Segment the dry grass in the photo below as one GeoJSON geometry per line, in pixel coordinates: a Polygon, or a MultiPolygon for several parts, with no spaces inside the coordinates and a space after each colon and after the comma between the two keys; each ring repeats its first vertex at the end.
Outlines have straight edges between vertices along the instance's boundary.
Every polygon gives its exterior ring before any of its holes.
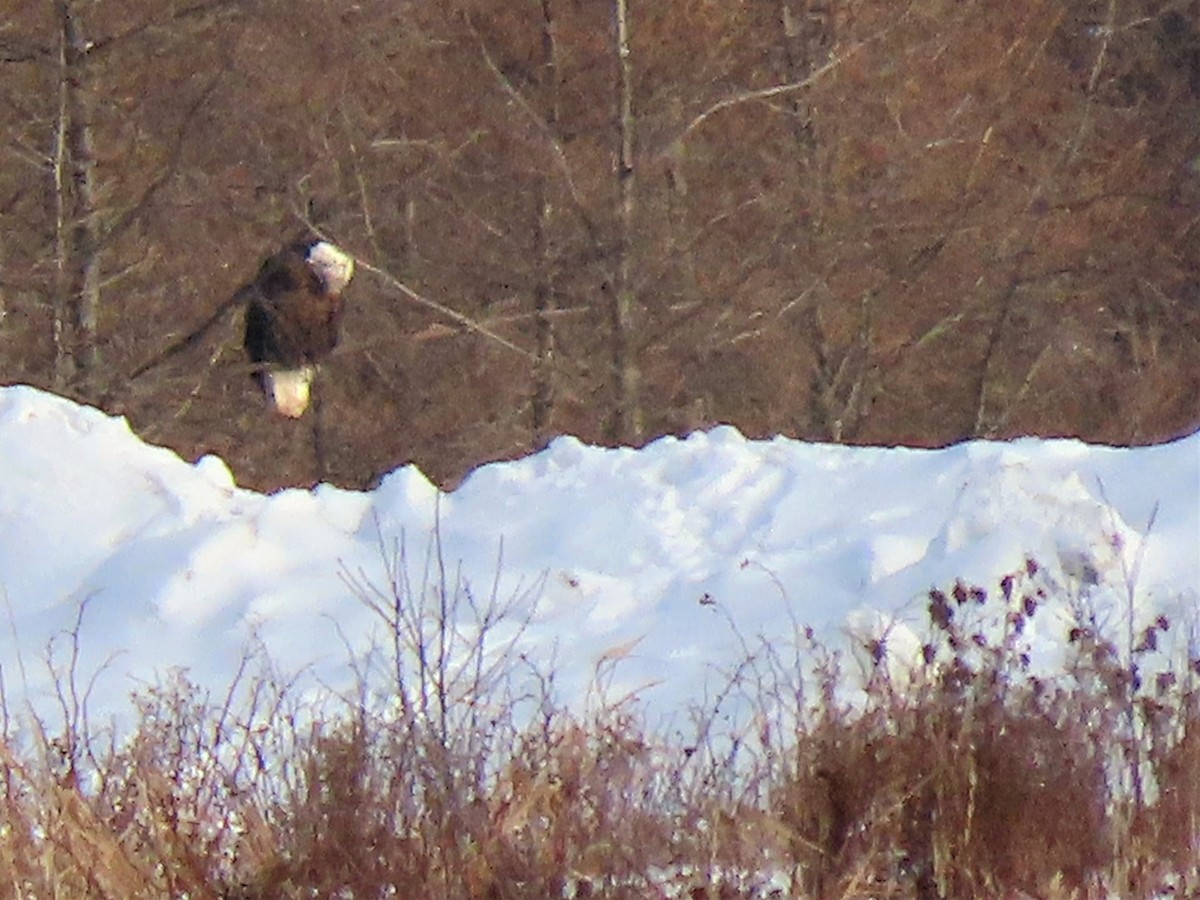
{"type": "Polygon", "coordinates": [[[962,584],[929,593],[929,643],[901,689],[886,644],[872,646],[866,691],[852,704],[840,657],[800,628],[795,643],[751,646],[721,696],[696,711],[691,735],[654,733],[626,706],[581,719],[556,703],[552,677],[530,670],[508,644],[483,652],[510,609],[493,597],[481,603],[434,562],[432,581],[413,590],[400,555],[382,586],[356,581],[354,589],[392,624],[397,641],[374,661],[390,665],[387,690],[366,689],[316,717],[292,688],[249,664],[225,697],[213,698],[182,679],[140,696],[133,734],[119,742],[80,729],[10,728],[0,756],[0,898],[436,898],[1099,897],[1195,896],[1200,885],[1200,664],[1195,652],[1170,654],[1174,624],[1163,620],[1123,643],[1080,615],[1066,627],[1067,662],[1057,675],[1033,674],[1022,636],[1049,599],[1032,561],[990,591],[962,584]],[[439,643],[466,603],[480,626],[465,647],[439,643]],[[985,612],[1002,627],[985,631],[985,612]]]}

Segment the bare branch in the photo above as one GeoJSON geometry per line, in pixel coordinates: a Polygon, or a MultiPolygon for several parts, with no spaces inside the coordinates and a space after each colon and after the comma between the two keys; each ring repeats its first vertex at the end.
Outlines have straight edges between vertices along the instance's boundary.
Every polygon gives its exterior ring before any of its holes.
{"type": "Polygon", "coordinates": [[[210,356],[207,364],[200,374],[184,401],[172,415],[172,420],[179,421],[190,411],[210,377],[229,349],[232,342],[229,338],[218,342],[210,356]]]}
{"type": "Polygon", "coordinates": [[[465,21],[476,41],[481,57],[498,82],[504,92],[518,107],[541,134],[545,137],[554,157],[555,164],[562,174],[569,193],[576,205],[582,208],[582,204],[566,154],[565,149],[546,119],[535,110],[523,93],[514,86],[511,80],[494,60],[470,16],[464,15],[465,21]]]}
{"type": "Polygon", "coordinates": [[[220,322],[229,310],[247,300],[250,292],[246,289],[241,289],[225,300],[198,326],[190,332],[172,343],[136,368],[128,375],[126,381],[131,382],[187,349],[196,345],[220,322]]]}
{"type": "Polygon", "coordinates": [[[893,23],[852,46],[823,65],[815,69],[806,77],[799,80],[758,89],[740,91],[713,104],[694,117],[657,157],[661,158],[675,151],[676,146],[683,141],[715,115],[727,109],[744,103],[762,101],[808,88],[834,71],[865,47],[883,38],[908,17],[907,8],[893,23]]]}
{"type": "Polygon", "coordinates": [[[344,106],[339,107],[345,131],[346,142],[351,155],[352,171],[358,191],[362,218],[369,242],[374,252],[378,255],[380,250],[367,190],[366,180],[363,174],[360,154],[354,137],[352,124],[344,106]]]}
{"type": "Polygon", "coordinates": [[[178,166],[199,111],[212,95],[223,76],[224,72],[218,72],[209,81],[184,113],[167,161],[160,173],[147,185],[138,198],[105,229],[100,239],[100,244],[105,245],[117,238],[143,214],[159,191],[168,184],[178,171],[178,166]]]}
{"type": "MultiPolygon", "coordinates": [[[[355,263],[359,268],[371,272],[412,301],[454,321],[474,332],[490,339],[528,359],[533,359],[534,355],[467,316],[417,292],[391,273],[355,255],[355,263]]],[[[313,222],[309,216],[294,209],[293,214],[317,237],[338,244],[313,222]]]]}
{"type": "MultiPolygon", "coordinates": [[[[527,117],[537,130],[545,137],[554,161],[555,168],[560,172],[573,208],[594,246],[598,247],[602,245],[599,228],[588,211],[576,184],[565,148],[550,122],[535,110],[523,93],[517,88],[494,60],[471,18],[467,15],[465,20],[478,45],[482,59],[505,93],[527,117]]],[[[605,277],[611,283],[614,279],[614,273],[606,270],[605,277]]]]}
{"type": "Polygon", "coordinates": [[[0,63],[43,62],[51,61],[53,52],[50,48],[21,39],[4,38],[0,40],[0,63]]]}
{"type": "Polygon", "coordinates": [[[494,332],[477,321],[442,304],[428,298],[414,290],[389,272],[361,259],[356,259],[356,264],[363,269],[373,273],[414,302],[451,319],[469,330],[494,341],[528,359],[534,359],[533,354],[494,332]]]}
{"type": "Polygon", "coordinates": [[[98,55],[135,37],[140,35],[170,28],[183,21],[190,19],[201,19],[211,13],[219,12],[225,9],[246,5],[247,0],[208,0],[177,10],[163,20],[147,20],[115,34],[90,42],[85,51],[90,55],[98,55]]]}

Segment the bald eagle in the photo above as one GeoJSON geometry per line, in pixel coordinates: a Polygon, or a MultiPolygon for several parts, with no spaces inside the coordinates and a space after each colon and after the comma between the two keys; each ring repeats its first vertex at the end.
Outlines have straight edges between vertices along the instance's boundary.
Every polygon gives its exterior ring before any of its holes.
{"type": "Polygon", "coordinates": [[[293,419],[302,416],[309,405],[311,388],[318,366],[336,347],[344,304],[342,293],[354,274],[354,258],[331,243],[316,238],[294,242],[264,261],[254,281],[244,289],[247,300],[244,347],[255,368],[254,377],[270,403],[280,413],[293,419]]]}

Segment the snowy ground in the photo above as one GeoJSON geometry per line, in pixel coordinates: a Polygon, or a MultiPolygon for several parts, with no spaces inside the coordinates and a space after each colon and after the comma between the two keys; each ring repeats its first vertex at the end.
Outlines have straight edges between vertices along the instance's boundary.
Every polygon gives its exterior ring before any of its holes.
{"type": "MultiPolygon", "coordinates": [[[[80,617],[78,681],[91,686],[91,717],[122,713],[130,693],[181,667],[199,683],[223,690],[254,635],[284,671],[306,669],[315,683],[344,684],[349,656],[386,642],[378,615],[347,585],[386,587],[391,551],[403,541],[409,579],[420,584],[436,521],[449,577],[465,579],[479,604],[492,595],[513,606],[492,635],[497,648],[509,640],[536,665],[554,667],[563,699],[579,709],[597,701],[597,673],[608,701],[635,695],[651,716],[671,716],[702,700],[760,637],[790,639],[796,623],[813,625],[820,637],[844,644],[885,631],[895,659],[911,654],[924,638],[928,590],[964,578],[989,587],[1034,556],[1050,578],[1118,624],[1131,586],[1137,624],[1167,613],[1175,642],[1194,640],[1200,599],[1200,434],[1152,449],[1111,449],[1058,439],[966,444],[938,451],[846,448],[785,440],[749,441],[731,427],[653,443],[640,451],[597,449],[565,437],[535,457],[478,469],[453,493],[441,494],[413,467],[394,471],[370,494],[324,487],[262,495],[237,488],[221,460],[207,457],[194,466],[133,436],[123,421],[28,387],[0,388],[0,634],[0,664],[9,706],[53,709],[50,666],[67,667],[73,643],[67,637],[80,617]]],[[[1052,658],[1063,637],[1061,618],[1049,613],[1032,622],[1035,656],[1052,658]]]]}

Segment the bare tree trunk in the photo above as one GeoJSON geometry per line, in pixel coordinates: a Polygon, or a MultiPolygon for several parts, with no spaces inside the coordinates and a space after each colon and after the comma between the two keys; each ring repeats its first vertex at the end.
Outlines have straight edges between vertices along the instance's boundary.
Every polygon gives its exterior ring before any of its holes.
{"type": "Polygon", "coordinates": [[[539,179],[535,188],[534,256],[537,270],[534,292],[534,312],[536,345],[533,372],[532,419],[532,442],[535,450],[543,448],[553,436],[553,415],[556,396],[554,371],[556,345],[553,320],[553,314],[557,305],[554,291],[549,236],[551,209],[547,196],[547,186],[544,179],[539,179]]]}
{"type": "MultiPolygon", "coordinates": [[[[687,145],[681,141],[673,144],[666,157],[669,198],[669,217],[672,248],[678,256],[688,301],[693,301],[698,294],[695,255],[692,241],[686,231],[689,196],[689,186],[686,168],[687,145]]],[[[672,120],[682,122],[686,120],[681,99],[676,97],[672,99],[672,120]]]]}
{"type": "Polygon", "coordinates": [[[639,375],[632,340],[635,301],[632,284],[633,229],[635,210],[635,123],[633,105],[633,73],[627,0],[614,0],[617,58],[617,127],[619,148],[617,166],[619,194],[619,258],[611,302],[612,366],[615,395],[611,435],[614,440],[627,443],[636,442],[642,434],[643,426],[638,390],[639,375]]]}
{"type": "Polygon", "coordinates": [[[321,383],[321,374],[319,370],[311,388],[312,392],[311,441],[313,463],[314,481],[319,483],[329,480],[330,472],[326,434],[326,417],[324,409],[323,387],[321,383]]]}
{"type": "MultiPolygon", "coordinates": [[[[536,346],[533,377],[532,418],[533,445],[535,449],[542,449],[553,435],[552,424],[555,399],[554,365],[555,361],[555,339],[553,316],[556,305],[553,277],[553,264],[550,240],[553,208],[549,198],[549,186],[545,177],[539,177],[535,190],[534,257],[537,270],[534,299],[536,346]]],[[[557,129],[560,116],[555,25],[551,0],[542,0],[542,56],[541,77],[547,99],[544,123],[552,135],[557,129]]]]}
{"type": "Polygon", "coordinates": [[[814,367],[810,382],[810,400],[809,419],[820,439],[836,442],[855,439],[870,402],[874,376],[869,355],[874,341],[873,310],[878,288],[866,292],[861,299],[859,325],[853,340],[845,347],[836,347],[831,344],[822,322],[819,307],[808,307],[804,332],[814,359],[814,367]]]}
{"type": "Polygon", "coordinates": [[[402,255],[403,262],[407,270],[411,272],[417,260],[417,217],[416,198],[411,195],[404,200],[403,225],[404,243],[402,255]]]}
{"type": "Polygon", "coordinates": [[[71,290],[69,272],[70,238],[67,220],[69,201],[67,134],[69,118],[67,71],[67,45],[64,35],[60,32],[58,64],[59,68],[59,91],[52,163],[54,214],[54,279],[51,332],[51,339],[54,352],[54,379],[56,387],[62,388],[71,375],[67,327],[67,309],[71,290]]]}
{"type": "MultiPolygon", "coordinates": [[[[831,341],[822,322],[821,297],[815,297],[805,311],[801,336],[810,348],[814,362],[810,383],[810,395],[804,432],[837,443],[852,437],[859,427],[869,386],[874,290],[868,293],[860,305],[861,317],[854,339],[840,346],[831,341]]],[[[829,0],[776,0],[776,20],[782,54],[782,78],[785,83],[799,83],[829,62],[833,38],[829,0]]],[[[800,183],[799,190],[813,198],[828,197],[829,186],[820,163],[817,127],[817,111],[807,91],[791,91],[787,96],[795,148],[794,175],[800,183]]],[[[809,219],[803,233],[807,252],[814,252],[818,244],[824,216],[820,212],[809,219]]],[[[820,211],[827,204],[812,201],[810,208],[820,211]]]]}
{"type": "Polygon", "coordinates": [[[983,358],[980,363],[975,386],[975,414],[970,437],[978,438],[993,438],[996,431],[990,409],[990,389],[993,378],[996,359],[1002,355],[1003,340],[1010,318],[1015,296],[1021,284],[1019,271],[1014,273],[1005,289],[997,300],[998,312],[992,321],[989,329],[983,358]]]}
{"type": "MultiPolygon", "coordinates": [[[[2,346],[5,338],[7,312],[5,287],[0,279],[0,346],[2,346]]],[[[0,248],[0,276],[3,276],[4,268],[3,251],[0,248]]]]}
{"type": "Polygon", "coordinates": [[[87,45],[73,0],[54,0],[60,33],[60,96],[54,156],[56,296],[54,306],[55,381],[60,387],[73,378],[89,376],[97,362],[96,332],[100,302],[100,225],[98,215],[95,173],[96,160],[93,137],[92,102],[87,81],[87,45]]]}
{"type": "MultiPolygon", "coordinates": [[[[831,44],[831,26],[827,0],[777,0],[784,64],[784,80],[789,83],[799,82],[827,61],[831,44]]],[[[806,167],[810,164],[817,145],[815,129],[815,111],[800,92],[793,91],[788,96],[793,118],[793,127],[802,165],[806,167]]]]}

